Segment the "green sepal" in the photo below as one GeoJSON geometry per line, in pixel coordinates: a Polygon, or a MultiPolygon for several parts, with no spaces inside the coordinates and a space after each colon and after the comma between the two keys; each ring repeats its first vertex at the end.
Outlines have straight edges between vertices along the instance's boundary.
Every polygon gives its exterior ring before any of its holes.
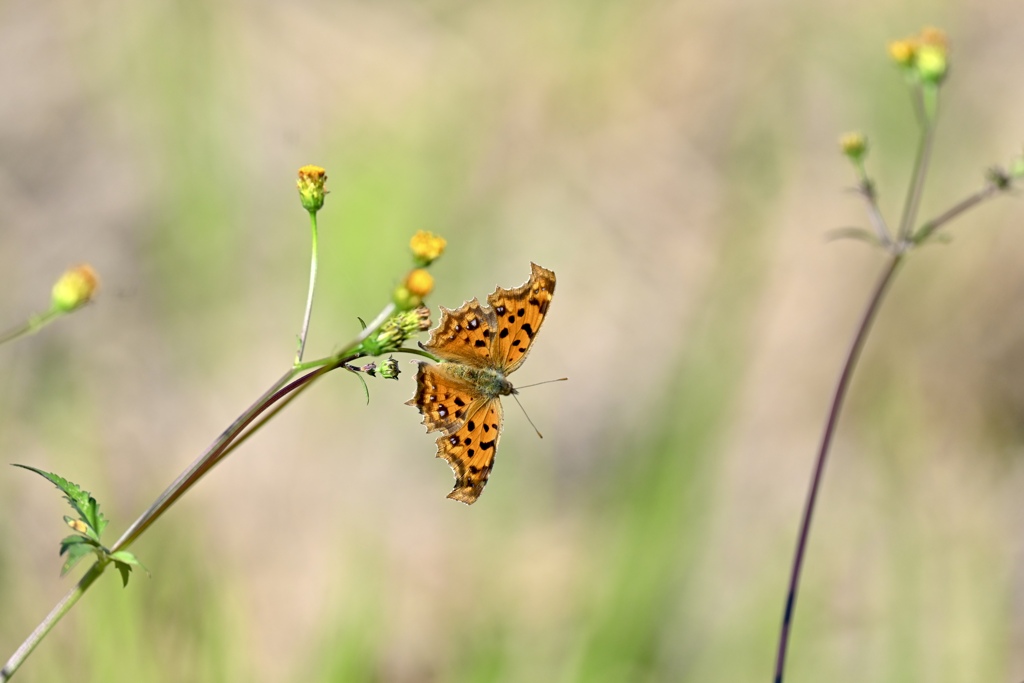
{"type": "Polygon", "coordinates": [[[98,538],[108,522],[99,511],[98,503],[89,492],[85,491],[79,486],[55,474],[46,472],[30,466],[18,464],[13,465],[36,473],[48,480],[64,493],[65,498],[71,506],[80,516],[82,521],[95,532],[92,535],[98,538]]]}
{"type": "MultiPolygon", "coordinates": [[[[67,557],[61,569],[60,576],[63,577],[85,556],[96,550],[95,546],[87,542],[81,542],[76,544],[70,545],[65,548],[67,557]]],[[[82,539],[87,541],[89,539],[82,539]]]]}

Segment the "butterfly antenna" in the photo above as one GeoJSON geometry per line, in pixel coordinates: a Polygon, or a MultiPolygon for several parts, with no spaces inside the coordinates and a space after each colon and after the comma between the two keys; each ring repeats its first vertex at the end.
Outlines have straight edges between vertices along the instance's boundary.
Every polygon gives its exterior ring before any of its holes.
{"type": "Polygon", "coordinates": [[[543,439],[543,436],[539,430],[532,421],[525,409],[522,405],[515,393],[511,394],[523,412],[530,425],[534,428],[539,438],[543,439]]]}
{"type": "Polygon", "coordinates": [[[564,381],[568,381],[567,377],[557,379],[544,381],[533,384],[523,386],[519,386],[515,387],[517,391],[523,389],[537,386],[550,383],[564,381]]]}

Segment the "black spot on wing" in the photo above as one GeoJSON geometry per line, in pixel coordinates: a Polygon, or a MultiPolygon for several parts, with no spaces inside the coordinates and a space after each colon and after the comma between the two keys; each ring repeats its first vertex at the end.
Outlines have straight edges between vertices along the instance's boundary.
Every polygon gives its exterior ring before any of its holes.
{"type": "Polygon", "coordinates": [[[492,450],[495,446],[495,440],[485,442],[480,442],[480,448],[484,450],[492,450]]]}
{"type": "Polygon", "coordinates": [[[507,328],[503,328],[499,334],[499,337],[502,339],[506,338],[509,334],[509,329],[507,328]]]}
{"type": "Polygon", "coordinates": [[[531,340],[536,335],[530,323],[524,323],[521,329],[527,334],[527,335],[531,340]]]}

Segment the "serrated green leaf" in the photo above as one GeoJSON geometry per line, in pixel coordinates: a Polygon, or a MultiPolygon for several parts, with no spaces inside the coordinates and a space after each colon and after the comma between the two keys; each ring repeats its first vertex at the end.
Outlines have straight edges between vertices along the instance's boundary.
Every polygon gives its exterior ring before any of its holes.
{"type": "Polygon", "coordinates": [[[66,575],[80,560],[94,550],[94,546],[83,543],[78,544],[67,547],[67,557],[62,567],[60,575],[62,577],[66,575]]]}
{"type": "Polygon", "coordinates": [[[116,562],[121,562],[132,565],[137,566],[146,572],[147,576],[151,576],[151,574],[147,567],[132,553],[128,551],[119,551],[109,555],[110,559],[116,562]]]}
{"type": "Polygon", "coordinates": [[[72,546],[85,545],[89,547],[86,549],[94,549],[99,547],[95,541],[82,535],[75,534],[64,538],[61,542],[59,555],[64,555],[72,546]]]}
{"type": "Polygon", "coordinates": [[[65,498],[71,506],[80,516],[82,521],[93,530],[92,536],[98,540],[99,536],[107,524],[107,521],[99,511],[99,505],[95,498],[88,492],[83,490],[80,486],[57,475],[27,465],[15,464],[13,465],[36,473],[48,480],[64,493],[65,498]]]}
{"type": "Polygon", "coordinates": [[[127,587],[132,568],[131,564],[115,560],[114,564],[121,576],[123,584],[123,587],[127,587]]]}

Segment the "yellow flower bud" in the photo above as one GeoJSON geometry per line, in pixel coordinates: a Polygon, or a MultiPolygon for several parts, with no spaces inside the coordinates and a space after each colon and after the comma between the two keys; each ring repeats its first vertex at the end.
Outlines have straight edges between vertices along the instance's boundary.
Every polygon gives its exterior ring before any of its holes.
{"type": "Polygon", "coordinates": [[[839,140],[840,147],[843,153],[852,160],[859,161],[865,156],[868,147],[867,138],[860,132],[849,132],[842,135],[839,140]]]}
{"type": "Polygon", "coordinates": [[[315,213],[322,208],[327,191],[323,188],[327,179],[325,169],[314,165],[307,165],[299,168],[297,185],[303,207],[311,213],[315,213]]]}
{"type": "Polygon", "coordinates": [[[916,67],[922,82],[937,84],[942,82],[948,70],[947,52],[944,47],[926,44],[919,48],[916,61],[916,67]]]}
{"type": "Polygon", "coordinates": [[[434,279],[426,269],[415,269],[409,273],[404,284],[410,293],[421,298],[426,297],[433,290],[434,284],[434,279]]]}
{"type": "Polygon", "coordinates": [[[411,239],[409,245],[418,266],[427,266],[439,257],[443,252],[446,246],[446,240],[439,236],[427,231],[419,230],[411,239]]]}
{"type": "Polygon", "coordinates": [[[434,278],[424,269],[415,269],[409,273],[403,283],[397,287],[393,295],[393,301],[400,310],[406,311],[414,309],[420,306],[424,298],[432,291],[434,284],[434,278]]]}
{"type": "Polygon", "coordinates": [[[82,264],[67,270],[55,284],[52,290],[51,306],[55,310],[63,312],[70,312],[84,305],[90,301],[98,289],[99,281],[97,274],[88,264],[82,264]]]}
{"type": "Polygon", "coordinates": [[[888,50],[890,58],[899,65],[907,68],[913,64],[916,54],[916,47],[913,41],[909,40],[900,40],[890,42],[888,46],[888,50]]]}

